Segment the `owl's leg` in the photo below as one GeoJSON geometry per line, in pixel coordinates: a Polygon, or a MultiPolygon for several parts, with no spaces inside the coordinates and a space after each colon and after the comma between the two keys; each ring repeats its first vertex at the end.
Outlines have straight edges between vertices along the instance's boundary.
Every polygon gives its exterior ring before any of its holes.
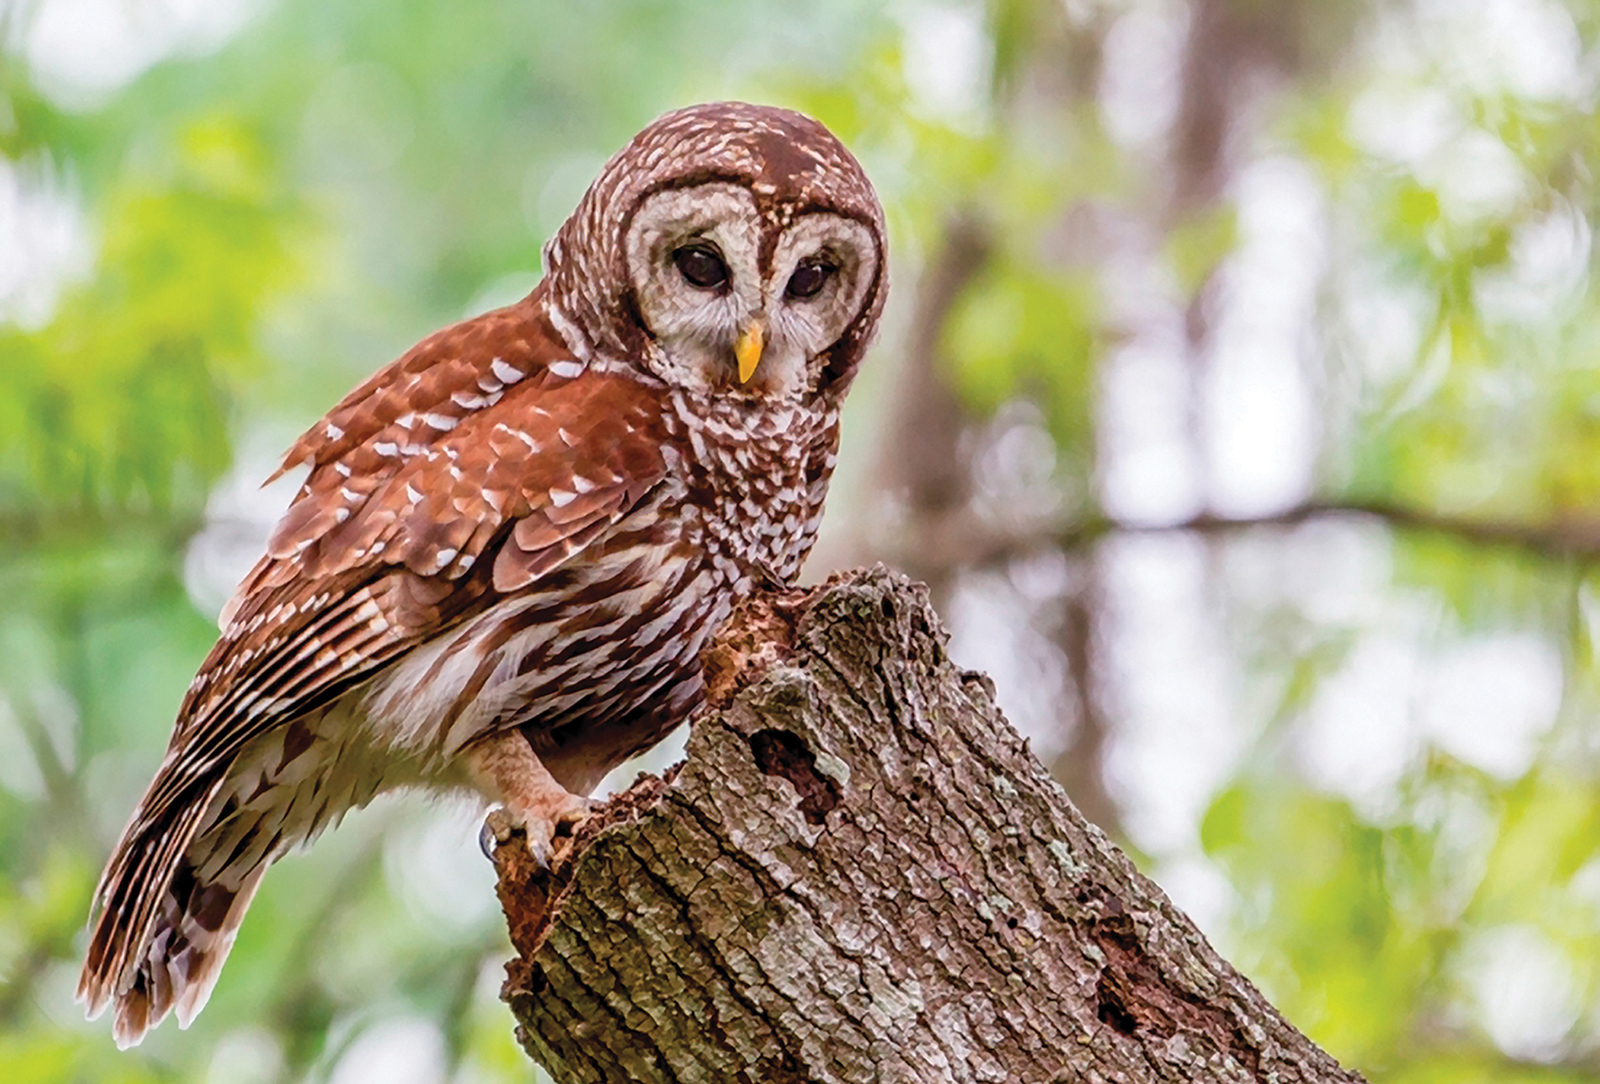
{"type": "Polygon", "coordinates": [[[587,818],[593,806],[589,799],[569,792],[553,777],[520,731],[513,729],[498,732],[470,746],[463,755],[476,786],[489,797],[502,803],[502,809],[491,813],[485,824],[484,844],[488,843],[487,833],[492,832],[496,841],[504,844],[517,829],[523,830],[529,850],[537,866],[548,870],[552,842],[563,827],[569,830],[587,818]]]}

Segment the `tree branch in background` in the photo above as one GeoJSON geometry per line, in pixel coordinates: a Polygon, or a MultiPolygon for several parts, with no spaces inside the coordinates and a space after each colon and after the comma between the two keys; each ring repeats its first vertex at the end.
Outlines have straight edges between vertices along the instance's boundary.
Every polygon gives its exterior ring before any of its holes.
{"type": "Polygon", "coordinates": [[[847,574],[816,590],[753,600],[741,609],[706,655],[711,708],[695,721],[685,764],[665,779],[645,778],[583,826],[550,880],[534,873],[519,845],[499,849],[500,892],[516,951],[505,988],[524,1048],[562,1084],[611,1081],[932,1082],[1358,1081],[1280,1017],[1249,982],[1218,957],[1192,923],[1075,809],[995,708],[988,680],[952,665],[925,589],[882,570],[847,574]]]}
{"type": "Polygon", "coordinates": [[[1023,537],[982,536],[975,533],[941,539],[948,548],[932,559],[966,567],[993,567],[1051,546],[1068,553],[1084,552],[1104,538],[1129,535],[1179,533],[1219,536],[1262,528],[1291,528],[1313,521],[1331,519],[1373,519],[1397,531],[1438,535],[1463,544],[1514,549],[1541,558],[1589,563],[1600,562],[1600,520],[1559,520],[1537,523],[1439,513],[1384,501],[1356,500],[1313,500],[1265,515],[1234,517],[1206,514],[1168,523],[1130,523],[1106,517],[1093,517],[1052,533],[1023,537]]]}

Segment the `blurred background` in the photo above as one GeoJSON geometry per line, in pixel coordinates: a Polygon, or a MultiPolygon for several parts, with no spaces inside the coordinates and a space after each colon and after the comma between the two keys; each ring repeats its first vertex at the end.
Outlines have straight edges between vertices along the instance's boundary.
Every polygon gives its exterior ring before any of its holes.
{"type": "Polygon", "coordinates": [[[774,3],[233,0],[0,0],[0,1066],[9,1084],[120,1082],[472,1084],[530,1079],[497,996],[507,945],[471,810],[396,799],[367,810],[268,876],[209,1008],[187,1034],[169,1024],[124,1056],[71,1002],[89,897],[102,860],[158,760],[183,689],[215,636],[214,616],[291,493],[256,489],[282,449],[353,384],[433,328],[522,296],[539,278],[539,251],[607,156],[660,111],[693,101],[740,96],[812,112],[856,149],[889,208],[894,286],[887,328],[853,396],[829,515],[807,576],[881,559],[930,582],[963,664],[992,671],[1008,714],[1086,812],[1124,845],[1299,1027],[1374,1080],[1556,1082],[1600,1079],[1600,308],[1590,284],[1600,161],[1600,4],[1587,0],[1011,0],[774,3]]]}

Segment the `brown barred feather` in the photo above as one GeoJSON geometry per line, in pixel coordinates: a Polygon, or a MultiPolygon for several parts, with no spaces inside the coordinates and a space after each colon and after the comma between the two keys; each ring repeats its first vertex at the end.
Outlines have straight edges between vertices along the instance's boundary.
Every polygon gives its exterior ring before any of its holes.
{"type": "MultiPolygon", "coordinates": [[[[604,773],[677,727],[701,700],[700,649],[740,596],[763,576],[794,577],[814,538],[835,454],[839,405],[877,323],[885,291],[882,212],[858,163],[816,122],[781,110],[723,102],[665,115],[613,158],[546,250],[549,274],[525,300],[436,332],[355,389],[289,448],[279,472],[307,467],[304,484],[221,617],[221,634],[184,699],[165,758],[104,869],[78,994],[92,1016],[114,1005],[118,1044],[132,1044],[171,1011],[186,1025],[204,1005],[266,866],[388,788],[477,788],[521,817],[537,855],[557,819],[573,816],[604,773]],[[725,189],[739,185],[766,263],[808,214],[829,214],[841,238],[866,238],[852,306],[826,340],[737,382],[730,331],[722,348],[661,335],[645,324],[628,223],[652,198],[705,183],[710,206],[730,207],[725,189]]],[[[771,351],[821,317],[797,312],[767,337],[771,351]]],[[[754,294],[709,305],[707,319],[754,294]]]]}

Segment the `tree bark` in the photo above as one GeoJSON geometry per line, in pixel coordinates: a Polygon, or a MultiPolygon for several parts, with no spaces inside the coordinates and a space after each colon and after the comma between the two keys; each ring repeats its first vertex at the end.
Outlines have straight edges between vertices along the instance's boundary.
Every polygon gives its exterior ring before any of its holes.
{"type": "Polygon", "coordinates": [[[763,596],[744,605],[706,655],[710,707],[694,722],[685,762],[664,778],[645,777],[583,825],[548,877],[534,873],[516,841],[499,848],[500,892],[516,951],[504,990],[526,1051],[559,1082],[845,1082],[1360,1081],[1285,1021],[1250,983],[1217,955],[1191,922],[1080,814],[996,709],[989,679],[953,666],[924,588],[883,569],[846,574],[813,591],[763,596]]]}

